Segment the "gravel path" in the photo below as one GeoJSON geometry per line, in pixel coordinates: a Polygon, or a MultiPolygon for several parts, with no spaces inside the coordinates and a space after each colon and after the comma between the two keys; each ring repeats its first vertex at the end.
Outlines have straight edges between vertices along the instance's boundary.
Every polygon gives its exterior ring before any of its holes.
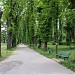
{"type": "Polygon", "coordinates": [[[15,52],[14,50],[14,54],[10,56],[5,60],[1,62],[0,63],[0,75],[13,75],[11,74],[18,75],[74,75],[74,73],[70,70],[59,64],[51,59],[49,59],[41,55],[29,48],[24,45],[19,45],[19,46],[15,52]]]}

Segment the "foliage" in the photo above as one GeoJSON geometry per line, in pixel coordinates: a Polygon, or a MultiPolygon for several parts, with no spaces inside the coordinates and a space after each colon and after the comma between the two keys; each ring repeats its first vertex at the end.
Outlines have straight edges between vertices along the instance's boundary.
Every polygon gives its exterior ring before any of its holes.
{"type": "Polygon", "coordinates": [[[75,72],[75,63],[72,61],[64,61],[66,62],[61,62],[59,63],[65,66],[69,69],[70,69],[75,72]]]}

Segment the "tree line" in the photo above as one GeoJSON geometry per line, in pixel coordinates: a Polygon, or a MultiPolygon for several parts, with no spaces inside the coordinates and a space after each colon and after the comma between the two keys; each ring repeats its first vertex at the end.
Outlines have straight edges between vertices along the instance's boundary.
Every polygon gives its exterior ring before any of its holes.
{"type": "Polygon", "coordinates": [[[3,10],[3,16],[2,18],[3,22],[2,26],[6,28],[6,37],[3,36],[5,36],[4,33],[5,31],[3,31],[2,34],[2,42],[5,42],[5,38],[7,43],[7,48],[8,50],[14,47],[16,47],[17,44],[21,43],[28,44],[30,46],[34,46],[32,47],[38,46],[39,49],[44,43],[44,50],[47,50],[48,49],[47,45],[49,41],[50,42],[54,44],[56,44],[56,52],[57,54],[58,46],[58,45],[62,45],[63,44],[63,40],[65,40],[65,44],[69,46],[73,43],[75,44],[75,1],[73,0],[1,0],[2,3],[4,8],[3,7],[4,12],[3,10]]]}

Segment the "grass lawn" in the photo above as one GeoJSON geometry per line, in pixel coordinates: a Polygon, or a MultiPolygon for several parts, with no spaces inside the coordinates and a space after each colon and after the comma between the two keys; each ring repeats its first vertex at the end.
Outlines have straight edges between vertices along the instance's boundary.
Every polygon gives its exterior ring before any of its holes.
{"type": "MultiPolygon", "coordinates": [[[[58,51],[64,51],[71,52],[69,59],[70,60],[66,60],[62,62],[59,63],[62,64],[64,66],[65,66],[69,69],[70,69],[75,72],[75,61],[73,61],[74,59],[75,50],[75,46],[71,45],[73,46],[60,45],[58,47],[58,51]]],[[[49,47],[54,50],[54,54],[55,54],[56,46],[51,44],[48,44],[48,48],[49,47]]]]}
{"type": "MultiPolygon", "coordinates": [[[[69,59],[72,60],[74,59],[75,47],[75,46],[71,46],[71,47],[64,45],[59,45],[58,48],[58,53],[60,51],[64,51],[71,52],[70,57],[69,59]]],[[[55,55],[56,47],[57,46],[50,44],[48,44],[48,47],[50,47],[50,49],[53,49],[55,55]]]]}
{"type": "MultiPolygon", "coordinates": [[[[73,45],[69,47],[70,46],[63,45],[59,45],[58,47],[58,51],[64,51],[71,52],[69,59],[70,60],[66,60],[63,62],[61,62],[59,63],[65,66],[75,72],[75,62],[73,62],[74,58],[75,49],[75,45],[74,47],[73,45]]],[[[39,53],[49,58],[55,58],[56,56],[56,51],[55,53],[56,49],[56,46],[51,44],[52,43],[48,43],[48,47],[52,50],[53,50],[53,52],[49,54],[48,51],[45,51],[42,46],[41,50],[40,48],[39,50],[36,46],[35,48],[31,47],[33,49],[39,53]]]]}
{"type": "Polygon", "coordinates": [[[43,55],[47,57],[48,58],[52,58],[56,56],[52,53],[50,54],[46,51],[42,49],[40,49],[36,48],[38,49],[34,48],[34,50],[43,55]]]}
{"type": "Polygon", "coordinates": [[[12,54],[13,54],[13,51],[17,48],[12,48],[11,50],[7,50],[6,44],[2,43],[1,48],[2,54],[2,58],[0,58],[0,61],[3,60],[12,54]]]}

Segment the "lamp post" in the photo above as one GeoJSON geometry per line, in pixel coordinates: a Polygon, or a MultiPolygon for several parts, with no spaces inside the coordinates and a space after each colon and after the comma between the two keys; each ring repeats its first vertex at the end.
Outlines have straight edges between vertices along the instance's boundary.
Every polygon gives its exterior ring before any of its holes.
{"type": "Polygon", "coordinates": [[[1,52],[1,21],[2,13],[3,13],[0,9],[0,57],[2,57],[1,52]]]}

